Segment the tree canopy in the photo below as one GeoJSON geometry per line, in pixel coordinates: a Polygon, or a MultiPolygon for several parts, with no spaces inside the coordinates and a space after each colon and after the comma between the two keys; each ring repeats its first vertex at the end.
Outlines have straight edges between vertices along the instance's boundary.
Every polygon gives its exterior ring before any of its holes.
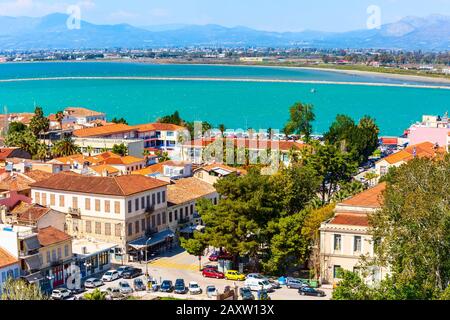
{"type": "Polygon", "coordinates": [[[289,134],[299,134],[304,135],[304,140],[308,143],[312,132],[312,123],[315,119],[314,109],[313,105],[309,104],[304,104],[300,102],[297,102],[289,109],[290,117],[283,130],[284,133],[289,134]]]}
{"type": "Polygon", "coordinates": [[[123,143],[119,144],[115,144],[112,149],[112,152],[118,155],[122,156],[126,156],[128,154],[128,150],[127,146],[123,143]]]}
{"type": "Polygon", "coordinates": [[[30,121],[29,128],[34,134],[34,135],[38,136],[40,133],[48,131],[50,123],[49,119],[46,116],[45,118],[43,110],[41,107],[37,106],[35,109],[34,114],[30,121]]]}

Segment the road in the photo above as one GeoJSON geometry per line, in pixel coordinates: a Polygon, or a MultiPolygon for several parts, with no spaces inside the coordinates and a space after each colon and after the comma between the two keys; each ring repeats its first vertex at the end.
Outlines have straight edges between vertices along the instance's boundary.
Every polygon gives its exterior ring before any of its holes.
{"type": "MultiPolygon", "coordinates": [[[[232,289],[235,285],[242,288],[243,282],[220,279],[204,278],[199,270],[199,262],[197,257],[194,257],[179,249],[172,249],[172,251],[148,263],[148,271],[150,276],[156,279],[159,284],[164,280],[171,280],[174,284],[176,279],[184,279],[187,287],[189,282],[194,281],[198,283],[204,292],[200,295],[193,295],[187,294],[183,295],[170,293],[155,292],[157,293],[136,292],[132,295],[143,299],[153,299],[156,297],[172,297],[182,299],[207,300],[211,299],[206,296],[205,290],[208,285],[214,285],[222,293],[225,287],[229,285],[232,289]]],[[[326,293],[326,297],[315,297],[301,296],[296,289],[289,289],[284,286],[268,294],[272,300],[327,300],[331,298],[331,289],[321,289],[326,293]]],[[[103,291],[110,287],[117,287],[120,281],[126,281],[132,286],[134,280],[119,279],[112,282],[105,283],[105,285],[99,288],[103,291]]],[[[206,257],[202,257],[202,265],[213,265],[216,263],[210,262],[206,257]]],[[[145,274],[145,264],[133,264],[133,266],[141,268],[145,274]]],[[[145,276],[141,276],[142,279],[145,280],[145,276]]],[[[90,288],[87,292],[93,291],[90,288]]],[[[256,292],[254,294],[256,298],[256,292]]]]}

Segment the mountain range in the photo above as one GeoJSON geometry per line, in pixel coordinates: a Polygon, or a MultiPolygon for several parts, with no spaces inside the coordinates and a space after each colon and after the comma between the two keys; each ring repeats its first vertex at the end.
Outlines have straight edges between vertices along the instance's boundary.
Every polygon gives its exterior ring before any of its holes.
{"type": "Polygon", "coordinates": [[[68,29],[66,23],[68,16],[64,14],[56,13],[41,17],[14,17],[0,16],[0,50],[66,49],[109,48],[117,47],[134,48],[198,46],[244,47],[248,46],[273,47],[355,48],[392,49],[436,51],[450,50],[450,16],[432,15],[424,18],[414,17],[406,17],[397,22],[383,25],[378,29],[365,29],[340,33],[313,31],[309,30],[300,32],[275,32],[255,30],[247,27],[225,27],[217,25],[190,25],[134,26],[127,24],[103,25],[82,21],[80,29],[68,29]]]}

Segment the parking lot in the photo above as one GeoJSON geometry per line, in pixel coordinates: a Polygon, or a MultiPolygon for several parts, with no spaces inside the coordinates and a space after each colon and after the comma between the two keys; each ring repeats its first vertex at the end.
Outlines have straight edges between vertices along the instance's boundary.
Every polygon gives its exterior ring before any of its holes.
{"type": "MultiPolygon", "coordinates": [[[[214,285],[219,292],[223,292],[225,287],[230,286],[233,290],[234,286],[243,287],[244,281],[233,281],[222,279],[204,278],[199,270],[199,261],[197,257],[194,257],[179,249],[173,249],[162,256],[148,263],[148,271],[150,276],[156,279],[159,285],[164,280],[171,280],[174,284],[176,279],[184,279],[186,286],[192,281],[197,282],[204,292],[199,295],[181,294],[157,292],[148,293],[143,291],[139,292],[135,292],[131,295],[144,299],[153,299],[156,297],[172,297],[182,299],[213,299],[207,297],[205,290],[208,285],[214,285]]],[[[331,289],[319,288],[326,293],[326,297],[319,297],[303,296],[299,294],[297,289],[288,289],[285,285],[268,294],[272,300],[326,300],[331,299],[331,289]]],[[[98,289],[103,291],[110,287],[117,287],[120,281],[126,281],[133,287],[133,279],[119,279],[111,282],[107,282],[98,289]]],[[[202,257],[202,265],[213,265],[217,263],[208,261],[207,257],[202,257]]],[[[132,265],[141,269],[145,275],[146,270],[145,263],[132,265]]],[[[145,281],[145,276],[138,277],[145,281]]],[[[89,288],[85,293],[93,290],[89,288]]],[[[256,298],[256,291],[254,295],[256,298]]],[[[82,296],[83,294],[77,296],[82,296]]]]}

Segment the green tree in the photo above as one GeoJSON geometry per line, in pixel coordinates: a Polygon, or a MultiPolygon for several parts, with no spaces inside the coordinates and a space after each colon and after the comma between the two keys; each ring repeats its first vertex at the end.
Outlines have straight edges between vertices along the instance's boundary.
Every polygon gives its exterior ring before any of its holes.
{"type": "Polygon", "coordinates": [[[6,281],[3,285],[1,296],[1,300],[46,300],[46,297],[42,293],[39,287],[34,284],[30,284],[25,281],[21,279],[13,279],[12,277],[8,277],[6,281]]]}
{"type": "Polygon", "coordinates": [[[128,125],[128,124],[127,120],[123,118],[124,117],[118,118],[114,117],[111,121],[112,123],[119,124],[123,124],[128,125]]]}
{"type": "Polygon", "coordinates": [[[169,161],[170,159],[169,154],[168,156],[168,152],[162,151],[158,151],[157,154],[158,158],[158,162],[160,163],[162,162],[169,161]]]}
{"type": "Polygon", "coordinates": [[[168,123],[176,125],[183,125],[184,122],[183,119],[182,120],[178,111],[175,111],[173,114],[161,117],[162,118],[157,119],[157,122],[162,123],[168,123]]]}
{"type": "Polygon", "coordinates": [[[36,155],[39,143],[36,136],[28,129],[24,130],[26,131],[20,132],[17,131],[7,135],[5,140],[5,144],[10,147],[17,147],[29,152],[32,156],[36,155]]]}
{"type": "Polygon", "coordinates": [[[372,297],[370,288],[365,283],[358,274],[349,271],[343,270],[341,272],[341,281],[337,285],[336,289],[333,291],[332,298],[334,300],[367,300],[372,297]]]}
{"type": "Polygon", "coordinates": [[[8,127],[8,130],[7,135],[10,135],[17,132],[22,133],[26,131],[27,130],[27,126],[21,122],[11,122],[8,127]]]}
{"type": "Polygon", "coordinates": [[[41,143],[38,143],[36,152],[35,157],[40,160],[44,161],[49,157],[50,151],[49,153],[49,149],[45,144],[41,143]]]}
{"type": "Polygon", "coordinates": [[[284,132],[288,134],[300,134],[304,135],[305,142],[309,142],[312,131],[312,123],[315,119],[315,115],[313,111],[314,107],[310,104],[304,104],[300,102],[296,102],[290,109],[290,118],[285,126],[284,132]]]}
{"type": "Polygon", "coordinates": [[[34,112],[34,116],[31,118],[29,126],[30,130],[34,133],[35,136],[37,136],[44,132],[48,131],[49,127],[50,124],[49,119],[44,116],[43,110],[41,107],[37,106],[34,112]]]}
{"type": "Polygon", "coordinates": [[[84,299],[89,300],[106,300],[107,293],[101,291],[97,288],[91,292],[84,294],[84,299]]]}
{"type": "MultiPolygon", "coordinates": [[[[194,232],[194,237],[190,239],[186,239],[182,237],[180,237],[181,245],[189,254],[197,257],[201,257],[207,247],[207,243],[205,242],[203,238],[203,234],[199,232],[194,232]]],[[[201,270],[201,261],[199,258],[199,270],[201,270]]]]}
{"type": "Polygon", "coordinates": [[[55,157],[61,157],[68,156],[80,153],[80,149],[74,142],[71,138],[67,137],[62,140],[55,142],[51,150],[52,155],[55,157]]]}
{"type": "Polygon", "coordinates": [[[121,156],[126,156],[128,154],[128,150],[127,146],[123,143],[122,143],[118,145],[116,144],[113,146],[112,151],[114,153],[121,156]]]}

